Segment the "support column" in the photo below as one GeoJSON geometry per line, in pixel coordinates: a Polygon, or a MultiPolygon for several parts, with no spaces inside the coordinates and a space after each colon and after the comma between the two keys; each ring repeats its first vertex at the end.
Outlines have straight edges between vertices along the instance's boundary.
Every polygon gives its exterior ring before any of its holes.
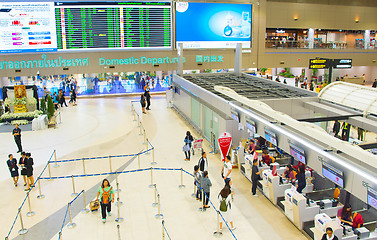
{"type": "Polygon", "coordinates": [[[237,43],[236,47],[235,58],[234,66],[234,70],[237,76],[240,76],[242,73],[242,45],[241,43],[237,43]]]}
{"type": "Polygon", "coordinates": [[[364,37],[364,47],[365,49],[369,49],[370,47],[370,30],[365,30],[364,37]]]}
{"type": "Polygon", "coordinates": [[[178,62],[177,75],[182,76],[183,74],[183,43],[178,43],[177,53],[178,57],[178,62]]]}
{"type": "Polygon", "coordinates": [[[314,47],[314,30],[313,28],[309,28],[308,33],[308,45],[309,49],[313,49],[314,47]]]}

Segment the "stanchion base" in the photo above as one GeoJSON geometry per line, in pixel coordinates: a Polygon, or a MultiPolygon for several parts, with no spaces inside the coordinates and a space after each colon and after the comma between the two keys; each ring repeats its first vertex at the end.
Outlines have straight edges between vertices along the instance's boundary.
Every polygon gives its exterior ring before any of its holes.
{"type": "Polygon", "coordinates": [[[26,214],[28,217],[31,217],[35,215],[35,212],[31,211],[26,214]]]}
{"type": "Polygon", "coordinates": [[[200,206],[199,211],[204,212],[206,211],[206,208],[202,207],[201,208],[200,206]]]}
{"type": "Polygon", "coordinates": [[[69,223],[67,226],[67,228],[72,229],[76,227],[76,223],[69,223]]]}
{"type": "Polygon", "coordinates": [[[45,198],[45,195],[41,194],[43,195],[39,195],[38,194],[37,199],[41,199],[45,198]]]}
{"type": "Polygon", "coordinates": [[[82,208],[81,213],[86,214],[90,212],[90,210],[86,208],[84,209],[83,210],[82,208]]]}
{"type": "Polygon", "coordinates": [[[79,194],[77,193],[73,193],[72,192],[71,197],[75,197],[79,194]]]}
{"type": "Polygon", "coordinates": [[[151,184],[147,186],[150,188],[154,188],[155,186],[155,184],[151,184]]]}
{"type": "Polygon", "coordinates": [[[152,203],[153,208],[154,207],[157,207],[158,205],[158,203],[152,203]]]}
{"type": "Polygon", "coordinates": [[[158,162],[152,162],[149,164],[154,165],[158,164],[156,163],[158,162]]]}
{"type": "Polygon", "coordinates": [[[139,134],[137,135],[142,136],[144,134],[139,134]]]}
{"type": "Polygon", "coordinates": [[[219,232],[217,231],[212,234],[217,238],[223,237],[221,236],[223,235],[222,232],[219,232]]]}
{"type": "Polygon", "coordinates": [[[192,196],[190,197],[196,198],[196,194],[194,193],[190,195],[192,196]]]}
{"type": "Polygon", "coordinates": [[[155,217],[157,219],[162,219],[163,218],[163,214],[156,214],[155,217]]]}
{"type": "Polygon", "coordinates": [[[115,192],[118,193],[116,192],[121,192],[123,190],[119,189],[117,189],[113,191],[115,192]]]}
{"type": "Polygon", "coordinates": [[[145,145],[148,143],[146,142],[141,143],[144,145],[145,145]]]}
{"type": "Polygon", "coordinates": [[[149,155],[150,155],[150,152],[149,151],[144,154],[149,155]]]}
{"type": "Polygon", "coordinates": [[[183,185],[179,185],[178,187],[181,189],[185,188],[187,186],[183,185]]]}
{"type": "Polygon", "coordinates": [[[23,235],[27,233],[28,231],[28,229],[24,228],[26,229],[20,229],[18,232],[19,235],[23,235]]]}
{"type": "Polygon", "coordinates": [[[119,217],[115,219],[115,222],[120,223],[124,221],[124,218],[120,217],[119,217]]]}
{"type": "Polygon", "coordinates": [[[56,164],[52,166],[55,168],[57,168],[61,166],[57,164],[56,164]]]}
{"type": "Polygon", "coordinates": [[[123,204],[123,202],[119,201],[121,202],[116,202],[115,205],[118,206],[122,206],[123,204]]]}

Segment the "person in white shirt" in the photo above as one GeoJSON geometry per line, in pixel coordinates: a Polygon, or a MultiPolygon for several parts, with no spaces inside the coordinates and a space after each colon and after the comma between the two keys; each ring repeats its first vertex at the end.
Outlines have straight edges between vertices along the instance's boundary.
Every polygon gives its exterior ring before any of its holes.
{"type": "Polygon", "coordinates": [[[208,161],[206,157],[206,152],[203,151],[202,154],[202,156],[199,161],[198,164],[200,171],[202,174],[202,176],[204,171],[208,171],[208,161]]]}
{"type": "Polygon", "coordinates": [[[223,217],[222,219],[220,216],[221,221],[220,222],[220,231],[222,231],[222,225],[224,221],[223,219],[224,217],[225,221],[230,223],[231,229],[231,230],[235,230],[235,226],[234,228],[232,217],[231,214],[232,202],[233,200],[232,195],[234,195],[234,191],[233,193],[229,188],[230,187],[225,186],[220,192],[218,196],[218,199],[220,203],[220,207],[219,208],[220,212],[223,217]]]}
{"type": "Polygon", "coordinates": [[[226,156],[224,164],[222,170],[221,169],[221,174],[226,184],[228,181],[229,183],[230,178],[231,180],[232,165],[230,156],[226,156]],[[229,180],[227,180],[228,178],[229,180]]]}

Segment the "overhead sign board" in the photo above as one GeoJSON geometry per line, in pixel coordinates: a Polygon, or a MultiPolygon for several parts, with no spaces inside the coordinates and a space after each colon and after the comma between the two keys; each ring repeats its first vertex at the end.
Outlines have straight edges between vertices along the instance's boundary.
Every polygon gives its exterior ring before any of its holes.
{"type": "Polygon", "coordinates": [[[352,68],[352,59],[333,59],[333,67],[336,68],[352,68]]]}
{"type": "Polygon", "coordinates": [[[331,59],[319,58],[315,58],[317,59],[310,59],[309,64],[309,68],[312,69],[322,69],[329,68],[331,65],[331,59]]]}

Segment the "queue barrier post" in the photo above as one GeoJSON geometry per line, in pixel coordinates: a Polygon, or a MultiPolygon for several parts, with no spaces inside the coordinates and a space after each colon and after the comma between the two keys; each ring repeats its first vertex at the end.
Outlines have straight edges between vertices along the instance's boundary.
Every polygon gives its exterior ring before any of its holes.
{"type": "Polygon", "coordinates": [[[202,202],[202,207],[199,208],[199,211],[204,212],[206,211],[206,208],[204,207],[205,199],[205,195],[203,194],[205,194],[203,189],[201,189],[202,195],[201,193],[202,200],[203,204],[202,202]]]}
{"type": "Polygon", "coordinates": [[[139,121],[140,118],[138,114],[137,117],[137,124],[138,122],[137,128],[140,128],[140,119],[139,121]]]}
{"type": "Polygon", "coordinates": [[[119,187],[118,177],[118,173],[116,170],[115,174],[116,178],[116,182],[117,190],[116,188],[115,192],[121,192],[121,189],[119,187]]]}
{"type": "Polygon", "coordinates": [[[219,226],[220,224],[220,213],[221,212],[217,211],[217,231],[213,233],[214,236],[218,238],[220,238],[222,235],[222,233],[219,226]]]}
{"type": "Polygon", "coordinates": [[[179,186],[180,190],[181,189],[185,188],[185,185],[183,183],[183,168],[181,168],[181,184],[179,186]]]}
{"type": "Polygon", "coordinates": [[[121,225],[117,224],[117,230],[118,236],[118,240],[121,240],[120,230],[120,226],[121,225]]]}
{"type": "Polygon", "coordinates": [[[31,217],[35,215],[35,213],[36,212],[32,211],[31,207],[30,196],[28,191],[27,196],[28,203],[29,213],[28,211],[26,215],[29,217],[31,217]]]}
{"type": "Polygon", "coordinates": [[[51,176],[50,162],[49,160],[48,165],[49,179],[50,177],[49,181],[52,181],[51,176]]]}
{"type": "Polygon", "coordinates": [[[119,184],[120,183],[116,183],[117,191],[116,190],[117,194],[117,203],[116,201],[115,205],[120,206],[124,205],[122,204],[124,203],[120,201],[120,196],[119,191],[120,193],[119,184]]]}
{"type": "Polygon", "coordinates": [[[110,172],[114,172],[112,171],[112,167],[111,156],[107,157],[109,158],[109,164],[110,172]]]}
{"type": "Polygon", "coordinates": [[[156,165],[157,163],[155,161],[155,150],[153,146],[152,148],[152,160],[151,165],[156,165]]]}
{"type": "Polygon", "coordinates": [[[193,194],[191,194],[192,197],[196,197],[196,187],[197,189],[196,185],[196,181],[195,181],[193,194]]]}
{"type": "Polygon", "coordinates": [[[150,183],[149,188],[151,188],[155,187],[155,184],[153,182],[153,169],[151,166],[150,170],[151,174],[151,185],[150,183]]]}
{"type": "Polygon", "coordinates": [[[119,199],[118,197],[118,202],[116,203],[119,203],[115,205],[117,205],[117,212],[118,216],[115,220],[115,222],[120,223],[124,221],[124,218],[120,217],[120,206],[119,199]]]}
{"type": "Polygon", "coordinates": [[[78,195],[75,190],[74,176],[72,174],[71,178],[72,180],[73,194],[72,192],[71,197],[76,197],[78,195]]]}
{"type": "Polygon", "coordinates": [[[166,239],[165,238],[165,234],[164,225],[164,220],[162,220],[162,240],[166,239]]]}
{"type": "Polygon", "coordinates": [[[140,169],[140,153],[136,154],[138,155],[138,169],[140,169]]]}
{"type": "Polygon", "coordinates": [[[39,177],[38,181],[39,195],[38,194],[37,199],[42,199],[46,196],[42,194],[41,189],[41,180],[39,177]]]}
{"type": "Polygon", "coordinates": [[[72,217],[71,207],[71,203],[68,203],[69,212],[70,222],[67,226],[67,228],[72,229],[75,227],[76,227],[76,223],[73,222],[72,217]]]}
{"type": "Polygon", "coordinates": [[[155,183],[154,186],[154,202],[152,204],[153,207],[155,207],[159,205],[157,201],[157,187],[155,183]]]}
{"type": "Polygon", "coordinates": [[[161,203],[160,205],[160,194],[157,194],[158,206],[158,212],[155,216],[156,219],[162,219],[163,218],[163,214],[161,214],[160,207],[161,203]]]}
{"type": "Polygon", "coordinates": [[[83,170],[83,174],[86,175],[85,163],[85,159],[83,158],[82,157],[83,170]]]}
{"type": "Polygon", "coordinates": [[[144,145],[147,144],[146,139],[146,132],[144,128],[143,130],[144,142],[143,143],[144,145]]]}
{"type": "Polygon", "coordinates": [[[87,206],[86,201],[85,190],[83,190],[83,201],[84,207],[81,211],[81,213],[86,214],[90,211],[87,207],[86,209],[86,204],[87,206]]]}
{"type": "Polygon", "coordinates": [[[60,167],[57,163],[56,149],[55,151],[54,149],[54,157],[55,161],[54,168],[56,168],[60,167]]]}
{"type": "Polygon", "coordinates": [[[139,123],[140,127],[139,132],[139,136],[143,135],[142,130],[143,127],[142,126],[141,120],[139,123]]]}
{"type": "Polygon", "coordinates": [[[62,239],[62,232],[60,230],[59,235],[59,239],[62,239]]]}
{"type": "Polygon", "coordinates": [[[18,215],[20,219],[20,222],[21,228],[18,232],[19,235],[23,235],[27,233],[28,231],[29,230],[24,227],[21,211],[21,208],[19,208],[18,211],[18,215]]]}

